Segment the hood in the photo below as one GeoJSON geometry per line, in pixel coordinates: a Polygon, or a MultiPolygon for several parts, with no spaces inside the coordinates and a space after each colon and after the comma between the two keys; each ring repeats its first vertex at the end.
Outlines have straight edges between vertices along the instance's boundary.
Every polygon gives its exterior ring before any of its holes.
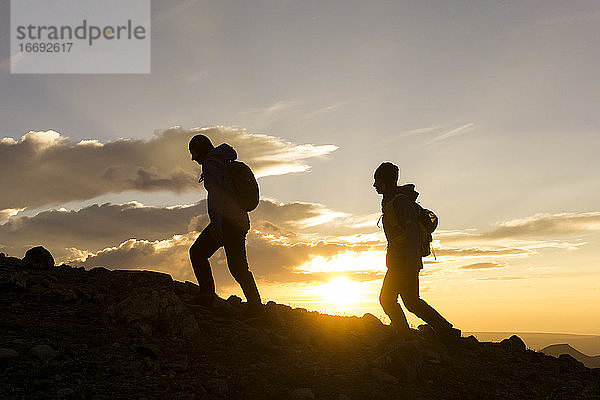
{"type": "Polygon", "coordinates": [[[225,143],[223,143],[212,150],[207,154],[207,158],[212,158],[212,157],[220,159],[223,161],[232,161],[236,159],[237,155],[236,151],[229,145],[225,143]]]}
{"type": "Polygon", "coordinates": [[[419,193],[415,191],[415,185],[413,184],[404,184],[406,185],[398,186],[397,188],[397,192],[406,196],[412,201],[416,201],[417,197],[418,197],[419,193]]]}

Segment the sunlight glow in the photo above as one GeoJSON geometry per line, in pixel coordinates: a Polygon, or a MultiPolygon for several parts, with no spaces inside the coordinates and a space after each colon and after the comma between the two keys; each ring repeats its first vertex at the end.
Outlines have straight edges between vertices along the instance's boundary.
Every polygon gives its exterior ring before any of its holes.
{"type": "Polygon", "coordinates": [[[343,277],[337,277],[325,284],[319,285],[316,288],[319,295],[325,303],[333,305],[342,305],[349,306],[361,300],[361,287],[360,283],[352,281],[343,277]]]}
{"type": "Polygon", "coordinates": [[[385,270],[385,251],[365,251],[361,252],[349,251],[344,253],[338,254],[331,257],[318,256],[314,256],[311,260],[296,269],[307,272],[333,272],[356,271],[381,271],[385,270]]]}

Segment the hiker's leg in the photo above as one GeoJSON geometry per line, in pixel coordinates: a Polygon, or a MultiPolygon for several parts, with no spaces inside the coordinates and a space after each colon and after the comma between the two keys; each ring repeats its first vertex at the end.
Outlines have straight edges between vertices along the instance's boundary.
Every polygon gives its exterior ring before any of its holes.
{"type": "Polygon", "coordinates": [[[405,279],[400,294],[404,304],[408,310],[433,327],[438,333],[443,334],[453,326],[432,307],[419,297],[419,286],[418,271],[413,274],[409,274],[405,275],[405,279]]]}
{"type": "Polygon", "coordinates": [[[379,301],[384,311],[390,319],[394,328],[400,332],[408,332],[409,328],[405,315],[400,305],[397,301],[399,291],[398,287],[397,276],[393,271],[388,270],[384,278],[383,283],[379,297],[379,301]]]}
{"type": "Polygon", "coordinates": [[[194,272],[201,290],[204,295],[216,295],[214,282],[210,265],[208,260],[222,244],[215,241],[211,234],[212,225],[208,225],[202,232],[190,248],[189,253],[194,272]]]}
{"type": "Polygon", "coordinates": [[[257,306],[261,304],[261,300],[259,292],[253,276],[249,269],[246,254],[246,250],[245,245],[247,230],[234,225],[224,224],[223,230],[224,244],[228,267],[233,277],[240,285],[249,305],[253,306],[257,306]]]}

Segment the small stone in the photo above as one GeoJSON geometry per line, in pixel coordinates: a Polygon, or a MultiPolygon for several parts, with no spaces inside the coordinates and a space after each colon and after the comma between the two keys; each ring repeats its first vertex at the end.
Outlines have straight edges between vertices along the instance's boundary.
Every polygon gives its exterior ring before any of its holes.
{"type": "Polygon", "coordinates": [[[378,327],[383,327],[384,325],[377,317],[370,313],[365,313],[361,318],[362,321],[371,325],[378,327]]]}
{"type": "Polygon", "coordinates": [[[274,346],[270,339],[268,334],[261,330],[253,328],[248,329],[250,343],[255,346],[262,349],[270,349],[274,346]]]}
{"type": "Polygon", "coordinates": [[[57,391],[57,398],[60,399],[66,399],[73,398],[75,394],[73,389],[67,388],[63,388],[57,391]]]}
{"type": "Polygon", "coordinates": [[[31,354],[43,361],[47,362],[57,357],[59,353],[51,347],[47,345],[36,345],[30,350],[31,354]]]}
{"type": "Polygon", "coordinates": [[[291,393],[291,399],[294,400],[314,400],[315,398],[314,394],[310,388],[298,388],[291,393]]]}
{"type": "Polygon", "coordinates": [[[18,352],[17,352],[14,350],[6,348],[0,348],[0,359],[14,358],[19,356],[18,352]]]}
{"type": "Polygon", "coordinates": [[[19,271],[15,273],[9,278],[9,283],[18,288],[23,289],[23,290],[28,288],[32,283],[31,275],[24,271],[19,271]]]}
{"type": "Polygon", "coordinates": [[[442,362],[440,353],[437,352],[433,350],[428,349],[423,352],[423,357],[424,361],[430,364],[434,364],[438,365],[442,362]]]}
{"type": "Polygon", "coordinates": [[[227,302],[231,305],[236,306],[240,306],[242,303],[242,299],[239,297],[235,295],[231,295],[227,300],[227,302]]]}
{"type": "Polygon", "coordinates": [[[436,336],[435,332],[431,326],[427,324],[423,324],[418,326],[418,331],[420,335],[427,338],[432,338],[436,336]]]}
{"type": "Polygon", "coordinates": [[[372,370],[372,374],[375,379],[380,383],[397,384],[399,379],[377,368],[373,368],[372,370]]]}
{"type": "Polygon", "coordinates": [[[227,382],[225,380],[218,378],[210,378],[205,384],[206,388],[209,393],[225,397],[228,395],[229,389],[227,382]]]}
{"type": "Polygon", "coordinates": [[[479,342],[475,336],[474,335],[470,335],[464,339],[464,342],[467,346],[472,347],[473,347],[479,344],[479,342]]]}

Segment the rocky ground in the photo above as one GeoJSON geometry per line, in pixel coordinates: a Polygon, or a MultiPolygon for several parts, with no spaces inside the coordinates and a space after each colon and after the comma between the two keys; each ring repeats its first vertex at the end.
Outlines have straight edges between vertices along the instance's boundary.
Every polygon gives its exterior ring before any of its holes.
{"type": "Polygon", "coordinates": [[[589,369],[568,355],[556,358],[526,349],[524,343],[516,336],[499,343],[480,343],[472,336],[445,345],[424,325],[411,341],[400,341],[374,316],[367,314],[361,318],[331,316],[268,302],[263,316],[246,318],[244,305],[237,296],[221,301],[212,309],[190,304],[198,289],[195,284],[173,281],[169,275],[144,271],[114,271],[98,268],[89,271],[64,265],[52,267],[0,255],[0,399],[13,399],[392,399],[600,399],[600,369],[589,369]]]}

